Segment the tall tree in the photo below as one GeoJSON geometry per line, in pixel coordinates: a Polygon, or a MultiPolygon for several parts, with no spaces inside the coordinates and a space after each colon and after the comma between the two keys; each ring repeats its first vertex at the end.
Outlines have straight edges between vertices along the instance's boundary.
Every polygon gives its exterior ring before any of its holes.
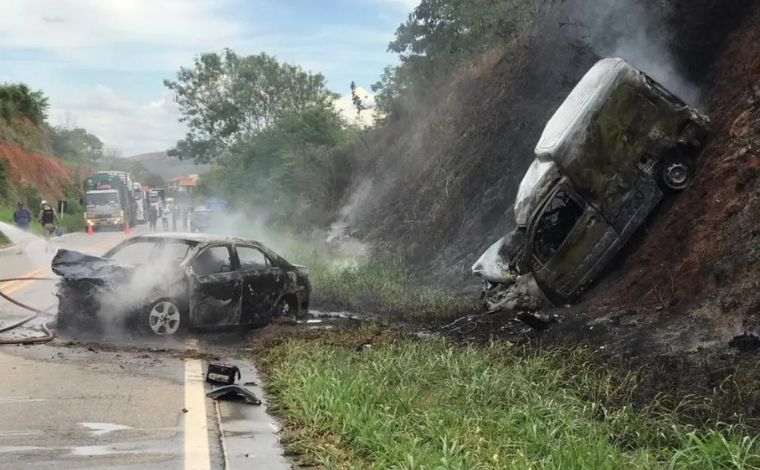
{"type": "Polygon", "coordinates": [[[98,137],[88,132],[83,128],[56,126],[48,129],[50,143],[53,153],[60,158],[91,165],[97,163],[104,155],[104,144],[98,137]]]}
{"type": "Polygon", "coordinates": [[[39,125],[43,123],[47,117],[47,111],[49,106],[48,99],[41,90],[33,91],[26,85],[22,83],[16,84],[4,84],[0,85],[0,116],[7,121],[19,117],[24,117],[30,120],[33,124],[39,125]]]}
{"type": "Polygon", "coordinates": [[[186,158],[192,158],[199,162],[208,162],[214,160],[235,145],[271,126],[283,114],[291,112],[302,112],[310,108],[327,109],[337,96],[326,89],[324,77],[320,74],[312,74],[297,66],[278,62],[275,58],[264,53],[250,56],[240,56],[227,48],[223,54],[206,53],[196,58],[192,67],[179,69],[176,81],[165,80],[163,84],[173,91],[184,121],[189,129],[185,139],[179,142],[170,154],[186,158]]]}

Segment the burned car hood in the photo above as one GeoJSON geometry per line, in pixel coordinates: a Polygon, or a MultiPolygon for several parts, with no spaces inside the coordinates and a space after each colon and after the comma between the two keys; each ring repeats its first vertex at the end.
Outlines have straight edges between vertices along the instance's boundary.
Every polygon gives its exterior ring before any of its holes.
{"type": "Polygon", "coordinates": [[[134,267],[122,265],[111,259],[87,254],[73,250],[59,249],[51,263],[51,268],[54,273],[66,280],[96,279],[111,280],[118,278],[122,278],[134,271],[134,267]]]}

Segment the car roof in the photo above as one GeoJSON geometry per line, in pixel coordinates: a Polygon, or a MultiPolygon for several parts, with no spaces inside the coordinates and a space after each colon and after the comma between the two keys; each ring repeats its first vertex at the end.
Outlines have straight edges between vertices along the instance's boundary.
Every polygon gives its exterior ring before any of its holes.
{"type": "Polygon", "coordinates": [[[243,244],[250,244],[263,246],[259,241],[237,237],[229,237],[221,235],[201,233],[166,232],[165,233],[161,233],[138,235],[131,239],[154,240],[167,240],[188,241],[200,243],[225,242],[243,244]]]}

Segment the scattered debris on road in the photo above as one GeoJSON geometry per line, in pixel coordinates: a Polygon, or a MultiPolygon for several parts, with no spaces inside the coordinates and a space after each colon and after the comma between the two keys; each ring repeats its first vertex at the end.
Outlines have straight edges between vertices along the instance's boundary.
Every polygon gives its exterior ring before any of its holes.
{"type": "Polygon", "coordinates": [[[241,379],[241,374],[240,369],[236,366],[232,366],[223,364],[209,363],[207,369],[206,378],[206,382],[216,384],[230,385],[235,383],[235,381],[241,379]]]}
{"type": "Polygon", "coordinates": [[[226,385],[215,389],[207,393],[207,396],[215,400],[243,401],[251,405],[255,405],[257,406],[262,404],[261,400],[256,397],[250,390],[238,384],[233,384],[231,385],[226,385]]]}

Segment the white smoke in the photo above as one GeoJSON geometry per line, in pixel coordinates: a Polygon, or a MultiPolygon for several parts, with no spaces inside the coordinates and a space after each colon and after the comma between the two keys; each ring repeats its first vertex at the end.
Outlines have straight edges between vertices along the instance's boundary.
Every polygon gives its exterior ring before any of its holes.
{"type": "Polygon", "coordinates": [[[675,59],[667,44],[671,38],[665,35],[669,29],[665,23],[671,12],[667,2],[658,2],[655,9],[651,4],[649,9],[638,2],[627,0],[595,0],[576,2],[573,14],[576,23],[582,25],[581,30],[585,40],[592,46],[597,54],[602,57],[621,57],[649,75],[687,103],[691,105],[698,105],[700,96],[699,88],[685,77],[678,69],[675,59]]]}
{"type": "Polygon", "coordinates": [[[0,222],[0,232],[4,234],[17,248],[21,250],[21,254],[31,260],[33,265],[38,266],[49,266],[57,249],[55,239],[48,241],[42,238],[8,223],[0,222]]]}

